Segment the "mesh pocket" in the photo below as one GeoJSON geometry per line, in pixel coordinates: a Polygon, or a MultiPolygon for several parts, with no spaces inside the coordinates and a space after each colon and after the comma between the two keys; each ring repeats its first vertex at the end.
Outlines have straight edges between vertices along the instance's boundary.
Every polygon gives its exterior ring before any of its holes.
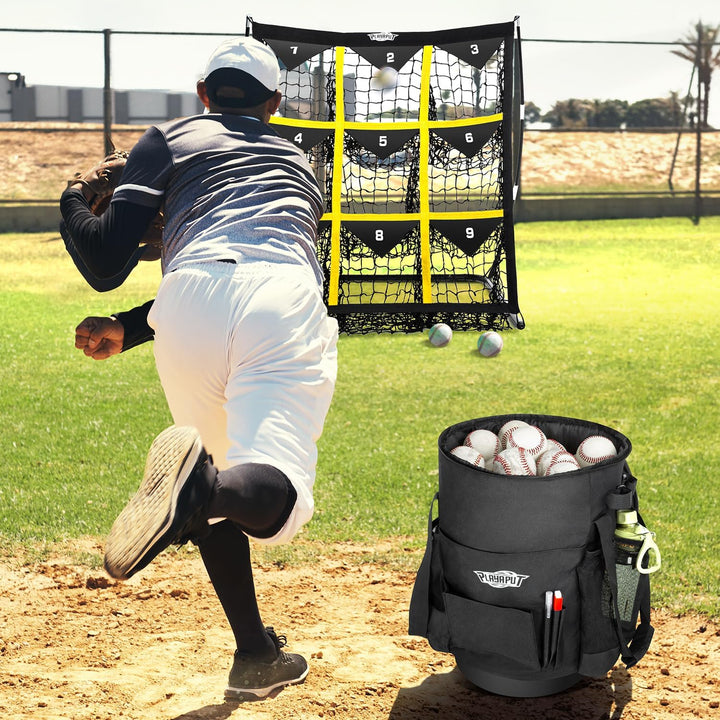
{"type": "Polygon", "coordinates": [[[577,570],[581,609],[581,653],[580,672],[585,675],[596,676],[603,674],[611,668],[619,655],[618,639],[613,619],[609,582],[603,564],[602,552],[599,548],[587,551],[577,570]]]}

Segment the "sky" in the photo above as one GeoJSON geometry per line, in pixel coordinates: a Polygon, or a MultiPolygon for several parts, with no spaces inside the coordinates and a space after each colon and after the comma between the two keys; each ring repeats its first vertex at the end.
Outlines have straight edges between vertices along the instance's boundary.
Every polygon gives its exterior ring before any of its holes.
{"type": "MultiPolygon", "coordinates": [[[[691,32],[698,20],[709,25],[720,25],[720,1],[711,0],[604,0],[591,8],[577,0],[499,0],[481,3],[470,0],[363,0],[357,4],[346,0],[272,0],[233,0],[202,0],[197,5],[179,0],[124,0],[118,3],[92,4],[51,0],[26,0],[5,4],[0,25],[0,72],[21,72],[29,85],[57,85],[77,87],[101,87],[103,83],[103,44],[102,35],[4,32],[9,28],[23,29],[203,32],[218,34],[244,34],[247,15],[260,23],[342,32],[427,31],[511,21],[518,15],[522,39],[525,97],[547,112],[555,101],[569,98],[638,100],[653,97],[666,97],[673,91],[686,95],[693,65],[671,54],[671,47],[662,45],[588,44],[546,43],[538,40],[638,41],[645,43],[673,42],[691,32]]],[[[210,53],[223,37],[165,37],[112,35],[112,85],[118,89],[193,90],[210,53]]],[[[711,123],[720,128],[720,79],[715,81],[710,110],[711,123]]]]}

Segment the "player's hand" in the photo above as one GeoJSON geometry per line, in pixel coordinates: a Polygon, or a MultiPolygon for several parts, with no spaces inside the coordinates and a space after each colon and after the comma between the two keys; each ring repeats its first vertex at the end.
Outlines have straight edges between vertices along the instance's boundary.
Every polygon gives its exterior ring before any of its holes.
{"type": "Polygon", "coordinates": [[[86,317],[75,329],[75,347],[82,350],[86,356],[99,360],[105,359],[122,352],[124,337],[124,327],[115,317],[86,317]]]}

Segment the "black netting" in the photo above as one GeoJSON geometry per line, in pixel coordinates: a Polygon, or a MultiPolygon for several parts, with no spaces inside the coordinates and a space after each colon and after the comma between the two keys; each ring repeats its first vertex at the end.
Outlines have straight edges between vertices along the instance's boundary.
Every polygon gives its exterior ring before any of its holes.
{"type": "Polygon", "coordinates": [[[519,42],[514,23],[429,33],[344,34],[252,24],[252,34],[270,44],[281,59],[283,101],[274,122],[278,132],[303,148],[325,194],[325,212],[318,240],[318,254],[325,272],[325,301],[344,332],[417,331],[444,320],[457,330],[516,327],[518,314],[512,209],[517,170],[510,158],[518,157],[519,42]]]}

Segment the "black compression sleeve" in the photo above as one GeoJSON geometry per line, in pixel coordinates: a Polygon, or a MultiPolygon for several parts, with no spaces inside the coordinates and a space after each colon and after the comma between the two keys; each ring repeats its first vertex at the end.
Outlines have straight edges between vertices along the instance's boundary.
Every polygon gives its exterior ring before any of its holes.
{"type": "Polygon", "coordinates": [[[151,300],[140,306],[127,311],[113,314],[122,325],[124,329],[123,352],[131,348],[150,340],[154,339],[154,332],[147,322],[147,317],[154,300],[151,300]]]}
{"type": "Polygon", "coordinates": [[[67,229],[78,251],[88,268],[101,279],[111,277],[123,269],[138,246],[149,225],[157,214],[157,209],[124,201],[112,202],[100,218],[93,215],[80,189],[76,188],[68,188],[63,192],[60,202],[60,208],[67,229]]]}

